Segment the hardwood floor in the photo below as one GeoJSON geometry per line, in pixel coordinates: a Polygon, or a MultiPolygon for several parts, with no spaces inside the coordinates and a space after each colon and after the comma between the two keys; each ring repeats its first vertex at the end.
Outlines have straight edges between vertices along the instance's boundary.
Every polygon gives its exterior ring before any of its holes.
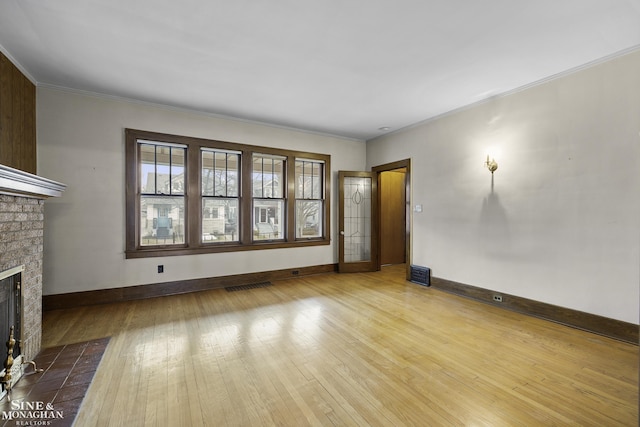
{"type": "Polygon", "coordinates": [[[339,275],[325,274],[275,282],[274,286],[235,292],[216,290],[147,300],[45,312],[43,328],[44,348],[105,337],[112,337],[76,420],[76,426],[249,426],[272,425],[290,426],[323,425],[350,426],[549,425],[638,426],[638,347],[405,282],[403,266],[393,266],[376,273],[339,275]]]}

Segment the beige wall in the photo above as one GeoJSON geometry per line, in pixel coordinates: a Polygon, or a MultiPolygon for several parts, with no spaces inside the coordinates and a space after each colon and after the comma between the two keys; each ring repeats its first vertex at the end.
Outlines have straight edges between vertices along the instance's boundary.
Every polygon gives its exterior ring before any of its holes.
{"type": "Polygon", "coordinates": [[[369,167],[407,158],[412,158],[412,205],[423,204],[423,213],[414,212],[412,226],[413,263],[430,267],[434,276],[638,324],[639,313],[640,263],[640,50],[630,54],[549,81],[510,95],[497,98],[367,143],[367,163],[369,167]],[[488,147],[495,147],[498,166],[492,188],[491,174],[483,166],[488,147]]]}
{"type": "MultiPolygon", "coordinates": [[[[221,118],[145,104],[48,88],[38,87],[37,94],[38,167],[40,174],[66,184],[67,188],[62,198],[49,201],[45,208],[46,223],[44,257],[43,291],[45,295],[208,277],[335,263],[337,250],[334,245],[302,248],[125,260],[124,255],[124,190],[124,128],[131,128],[250,144],[331,154],[334,178],[339,169],[357,170],[365,168],[365,142],[350,140],[221,118]],[[158,264],[164,264],[164,274],[157,274],[158,264]]],[[[332,189],[332,235],[335,234],[336,190],[332,189]]]]}

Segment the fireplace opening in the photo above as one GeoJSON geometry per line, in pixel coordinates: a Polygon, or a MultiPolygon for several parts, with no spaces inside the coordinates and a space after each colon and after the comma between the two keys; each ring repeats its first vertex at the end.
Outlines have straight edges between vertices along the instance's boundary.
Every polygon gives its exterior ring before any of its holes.
{"type": "Polygon", "coordinates": [[[7,344],[6,352],[1,345],[0,350],[4,364],[4,369],[0,373],[0,398],[6,393],[7,389],[18,380],[22,371],[19,366],[22,364],[21,351],[21,341],[22,337],[21,318],[22,299],[21,294],[21,289],[22,273],[24,270],[24,266],[20,266],[0,273],[0,338],[2,343],[8,343],[10,338],[12,332],[15,343],[11,346],[7,344]]]}

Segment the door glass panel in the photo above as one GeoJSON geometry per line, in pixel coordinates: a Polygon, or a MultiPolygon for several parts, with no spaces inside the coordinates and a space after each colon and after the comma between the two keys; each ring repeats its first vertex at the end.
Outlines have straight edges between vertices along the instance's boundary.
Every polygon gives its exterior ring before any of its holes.
{"type": "Polygon", "coordinates": [[[367,177],[344,177],[344,262],[350,262],[371,261],[371,178],[367,177]]]}

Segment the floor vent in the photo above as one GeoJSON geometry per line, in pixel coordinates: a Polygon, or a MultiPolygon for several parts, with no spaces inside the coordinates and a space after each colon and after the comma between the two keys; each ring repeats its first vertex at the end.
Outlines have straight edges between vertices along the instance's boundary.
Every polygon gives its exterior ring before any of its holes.
{"type": "Polygon", "coordinates": [[[252,289],[268,287],[268,286],[272,286],[272,283],[268,281],[264,282],[262,282],[251,284],[243,285],[227,287],[224,289],[229,292],[248,290],[252,289]]]}
{"type": "Polygon", "coordinates": [[[411,265],[410,276],[410,280],[411,282],[425,286],[430,286],[430,268],[426,267],[411,265]]]}

